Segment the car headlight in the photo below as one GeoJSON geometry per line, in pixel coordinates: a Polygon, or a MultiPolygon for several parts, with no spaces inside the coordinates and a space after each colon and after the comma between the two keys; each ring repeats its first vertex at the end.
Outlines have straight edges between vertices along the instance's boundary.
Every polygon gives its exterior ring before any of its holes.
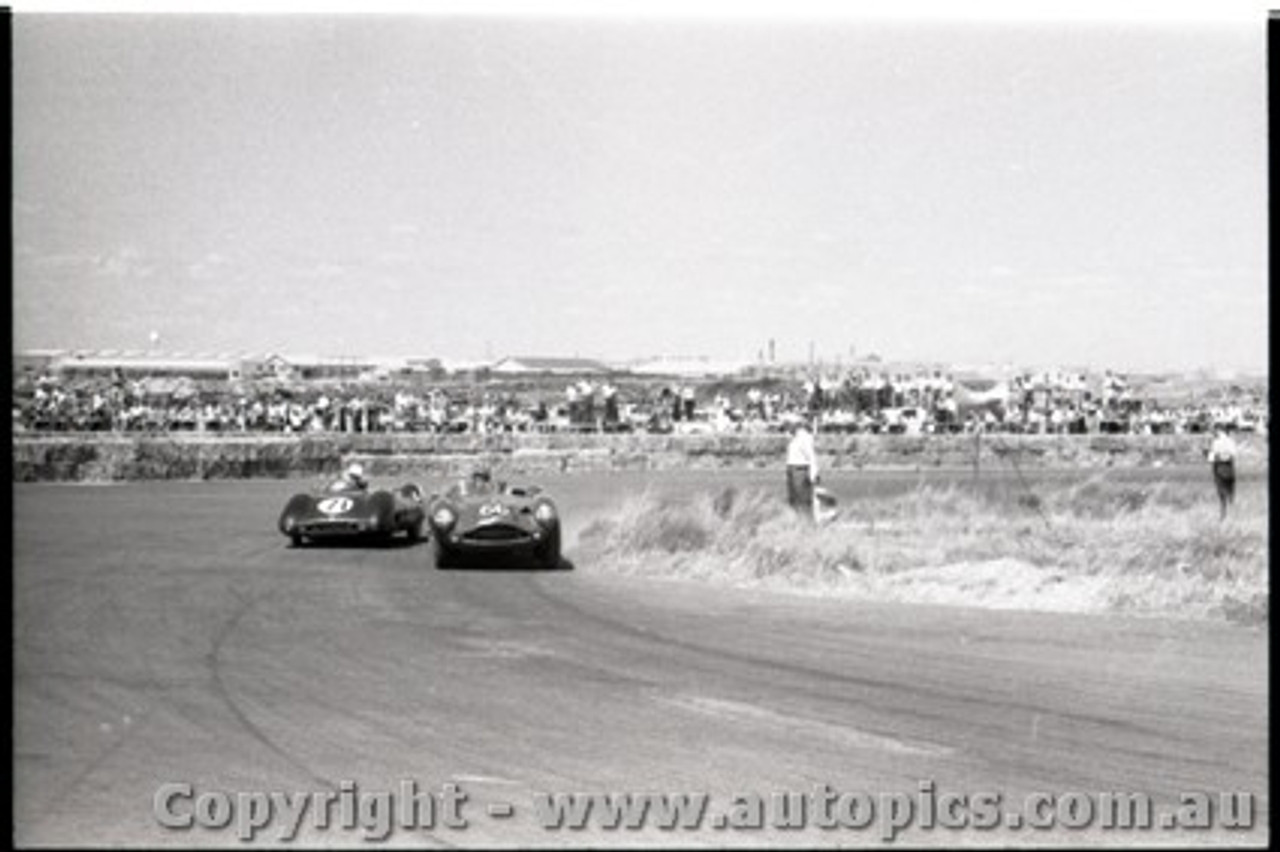
{"type": "Polygon", "coordinates": [[[539,504],[535,509],[534,514],[537,521],[543,525],[547,525],[555,521],[556,517],[555,507],[552,504],[543,502],[539,504]]]}
{"type": "Polygon", "coordinates": [[[448,506],[440,506],[433,512],[432,519],[432,524],[438,527],[446,529],[452,526],[456,521],[457,517],[454,511],[448,506]]]}

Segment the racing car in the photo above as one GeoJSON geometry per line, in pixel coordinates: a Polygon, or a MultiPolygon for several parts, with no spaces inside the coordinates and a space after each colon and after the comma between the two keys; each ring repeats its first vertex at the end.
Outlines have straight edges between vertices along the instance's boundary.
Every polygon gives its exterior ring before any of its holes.
{"type": "Polygon", "coordinates": [[[560,565],[561,533],[559,513],[553,500],[536,486],[513,486],[506,483],[493,483],[487,472],[477,472],[466,482],[455,484],[442,495],[433,496],[430,502],[428,520],[435,543],[436,568],[443,568],[466,561],[488,565],[507,560],[530,561],[539,567],[553,569],[560,565]]]}
{"type": "Polygon", "coordinates": [[[409,483],[394,491],[352,486],[343,479],[312,492],[295,494],[288,502],[279,519],[279,529],[296,547],[311,541],[348,538],[386,540],[403,531],[411,542],[421,538],[425,517],[425,503],[423,491],[415,484],[409,483]]]}

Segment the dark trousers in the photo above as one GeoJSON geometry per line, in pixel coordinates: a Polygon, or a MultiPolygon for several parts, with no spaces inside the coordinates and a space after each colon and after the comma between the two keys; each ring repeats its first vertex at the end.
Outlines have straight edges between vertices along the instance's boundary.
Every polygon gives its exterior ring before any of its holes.
{"type": "Polygon", "coordinates": [[[1227,508],[1233,503],[1235,486],[1235,474],[1233,461],[1215,461],[1212,466],[1213,475],[1222,513],[1225,515],[1227,508]]]}
{"type": "Polygon", "coordinates": [[[812,517],[813,505],[813,484],[809,477],[809,469],[807,465],[789,465],[787,469],[787,488],[789,505],[798,512],[812,517]]]}

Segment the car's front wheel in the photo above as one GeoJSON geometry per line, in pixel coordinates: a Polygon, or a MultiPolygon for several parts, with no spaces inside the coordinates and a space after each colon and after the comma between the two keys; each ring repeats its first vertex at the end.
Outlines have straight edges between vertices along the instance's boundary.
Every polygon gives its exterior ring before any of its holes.
{"type": "Polygon", "coordinates": [[[301,534],[297,533],[293,533],[290,535],[291,547],[298,548],[303,546],[303,538],[301,534]]]}
{"type": "Polygon", "coordinates": [[[451,567],[456,563],[456,556],[448,548],[437,542],[435,549],[435,567],[439,570],[451,567]]]}
{"type": "Polygon", "coordinates": [[[537,556],[538,566],[546,570],[555,570],[559,568],[561,563],[560,534],[557,528],[550,535],[545,543],[538,552],[537,556]]]}

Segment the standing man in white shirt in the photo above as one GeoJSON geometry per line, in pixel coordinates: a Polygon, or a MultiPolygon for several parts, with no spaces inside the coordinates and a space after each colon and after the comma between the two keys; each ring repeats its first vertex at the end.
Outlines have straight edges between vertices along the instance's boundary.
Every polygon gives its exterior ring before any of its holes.
{"type": "Polygon", "coordinates": [[[1235,481],[1234,459],[1237,453],[1237,446],[1233,439],[1229,436],[1225,427],[1219,424],[1214,427],[1214,438],[1207,454],[1210,462],[1220,505],[1220,520],[1225,518],[1234,499],[1235,481]]]}
{"type": "Polygon", "coordinates": [[[807,421],[802,418],[792,428],[792,436],[787,447],[786,469],[788,502],[793,509],[813,520],[814,489],[819,477],[815,439],[807,421]]]}

